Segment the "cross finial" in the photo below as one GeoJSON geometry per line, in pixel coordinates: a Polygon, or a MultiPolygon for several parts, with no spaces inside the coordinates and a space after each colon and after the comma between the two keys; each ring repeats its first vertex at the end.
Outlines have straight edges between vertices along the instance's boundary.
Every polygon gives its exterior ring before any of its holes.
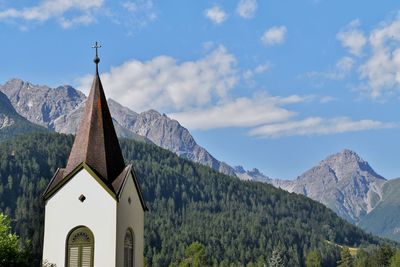
{"type": "Polygon", "coordinates": [[[98,73],[98,65],[100,61],[100,59],[98,55],[98,49],[102,47],[96,40],[95,45],[92,46],[92,48],[94,48],[96,52],[94,60],[94,62],[96,65],[96,73],[98,73]]]}

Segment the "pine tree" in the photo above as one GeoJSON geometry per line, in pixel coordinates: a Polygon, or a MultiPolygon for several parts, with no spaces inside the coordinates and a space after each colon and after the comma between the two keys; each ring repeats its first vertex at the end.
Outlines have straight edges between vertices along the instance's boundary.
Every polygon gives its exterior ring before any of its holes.
{"type": "Polygon", "coordinates": [[[185,250],[185,257],[181,263],[180,262],[179,267],[197,267],[204,266],[206,265],[205,250],[204,246],[200,243],[196,241],[196,242],[191,243],[185,250]]]}
{"type": "Polygon", "coordinates": [[[318,251],[314,250],[307,252],[306,261],[306,266],[309,267],[321,267],[322,265],[322,260],[320,255],[318,251]]]}
{"type": "Polygon", "coordinates": [[[273,250],[272,255],[269,261],[269,266],[272,267],[280,267],[285,266],[284,263],[283,252],[282,250],[279,246],[273,250]]]}
{"type": "Polygon", "coordinates": [[[341,257],[339,261],[338,262],[338,267],[352,267],[353,265],[353,259],[350,253],[350,251],[348,247],[342,247],[341,252],[341,257]]]}

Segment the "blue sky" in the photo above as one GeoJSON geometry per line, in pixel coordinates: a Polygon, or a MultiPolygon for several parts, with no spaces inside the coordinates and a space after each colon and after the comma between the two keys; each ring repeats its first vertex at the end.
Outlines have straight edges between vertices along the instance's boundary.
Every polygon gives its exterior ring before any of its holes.
{"type": "Polygon", "coordinates": [[[0,0],[1,71],[0,84],[16,77],[38,84],[57,85],[70,84],[86,92],[94,70],[92,45],[95,40],[102,43],[100,69],[107,96],[138,112],[153,108],[178,120],[191,131],[197,141],[219,159],[233,165],[243,165],[246,169],[257,167],[267,175],[276,178],[294,178],[330,154],[338,152],[345,148],[353,149],[369,162],[376,171],[388,179],[400,176],[399,154],[400,120],[400,9],[397,1],[287,0],[176,1],[135,0],[56,0],[10,1],[0,0]]]}

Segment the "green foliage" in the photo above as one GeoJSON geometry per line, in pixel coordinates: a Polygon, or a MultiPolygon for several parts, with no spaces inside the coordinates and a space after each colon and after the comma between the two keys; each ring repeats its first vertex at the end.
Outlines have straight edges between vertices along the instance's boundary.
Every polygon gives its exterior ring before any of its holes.
{"type": "Polygon", "coordinates": [[[18,267],[28,266],[26,259],[26,255],[24,251],[20,248],[18,239],[17,235],[11,233],[10,219],[2,213],[0,213],[0,266],[4,266],[13,267],[13,266],[18,267]]]}
{"type": "Polygon", "coordinates": [[[353,265],[353,260],[352,256],[348,247],[342,247],[340,256],[340,260],[338,262],[338,267],[352,267],[353,265]]]}
{"type": "Polygon", "coordinates": [[[395,251],[395,248],[387,244],[383,244],[383,245],[373,248],[366,249],[362,249],[358,250],[357,254],[354,259],[354,264],[351,266],[358,267],[383,267],[387,266],[394,267],[400,267],[400,251],[395,251]]]}
{"type": "Polygon", "coordinates": [[[322,260],[320,255],[318,251],[314,250],[307,252],[306,261],[306,266],[309,267],[321,267],[322,265],[322,260]]]}
{"type": "Polygon", "coordinates": [[[286,266],[284,256],[284,251],[283,251],[281,246],[279,246],[272,251],[272,255],[269,261],[269,266],[272,267],[282,267],[286,266]]]}
{"type": "Polygon", "coordinates": [[[379,265],[380,266],[384,267],[389,266],[390,260],[394,254],[394,251],[392,247],[386,244],[380,246],[377,252],[376,258],[377,256],[377,262],[379,265]]]}
{"type": "MultiPolygon", "coordinates": [[[[274,248],[281,246],[287,266],[304,266],[306,259],[305,251],[315,250],[319,257],[318,262],[324,266],[335,266],[339,258],[339,249],[333,243],[352,246],[379,244],[381,240],[365,233],[358,228],[346,222],[324,206],[303,196],[284,191],[267,184],[255,182],[246,182],[216,172],[209,168],[180,158],[170,152],[153,145],[126,140],[120,142],[127,163],[133,163],[145,199],[150,209],[145,218],[145,257],[147,266],[167,266],[173,263],[180,263],[185,257],[185,249],[196,241],[203,244],[207,263],[214,266],[262,266],[267,263],[273,253],[274,248]]],[[[64,168],[74,137],[48,133],[22,136],[15,139],[0,143],[0,209],[14,219],[13,228],[23,240],[29,240],[35,256],[31,261],[33,266],[39,266],[42,248],[43,222],[43,203],[41,195],[58,166],[64,168]]]]}
{"type": "Polygon", "coordinates": [[[189,245],[185,250],[185,256],[183,260],[178,264],[178,267],[197,267],[206,266],[206,262],[205,247],[200,243],[196,241],[189,245]]]}
{"type": "Polygon", "coordinates": [[[394,254],[390,260],[390,265],[388,266],[393,267],[399,267],[400,265],[400,250],[397,250],[395,254],[394,254]]]}

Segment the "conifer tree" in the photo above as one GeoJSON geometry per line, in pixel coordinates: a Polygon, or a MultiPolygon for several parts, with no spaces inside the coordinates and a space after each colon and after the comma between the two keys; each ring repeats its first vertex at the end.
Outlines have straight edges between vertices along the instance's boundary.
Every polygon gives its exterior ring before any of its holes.
{"type": "Polygon", "coordinates": [[[269,266],[272,267],[282,267],[286,265],[284,263],[283,252],[280,246],[279,246],[273,250],[272,255],[269,261],[269,266]]]}
{"type": "Polygon", "coordinates": [[[306,266],[309,267],[321,267],[322,265],[322,260],[320,255],[318,251],[314,250],[311,250],[313,251],[308,252],[306,258],[306,266]]]}
{"type": "Polygon", "coordinates": [[[350,253],[350,251],[348,247],[342,247],[341,252],[341,257],[339,261],[338,262],[338,267],[352,267],[353,265],[353,259],[350,253]]]}

